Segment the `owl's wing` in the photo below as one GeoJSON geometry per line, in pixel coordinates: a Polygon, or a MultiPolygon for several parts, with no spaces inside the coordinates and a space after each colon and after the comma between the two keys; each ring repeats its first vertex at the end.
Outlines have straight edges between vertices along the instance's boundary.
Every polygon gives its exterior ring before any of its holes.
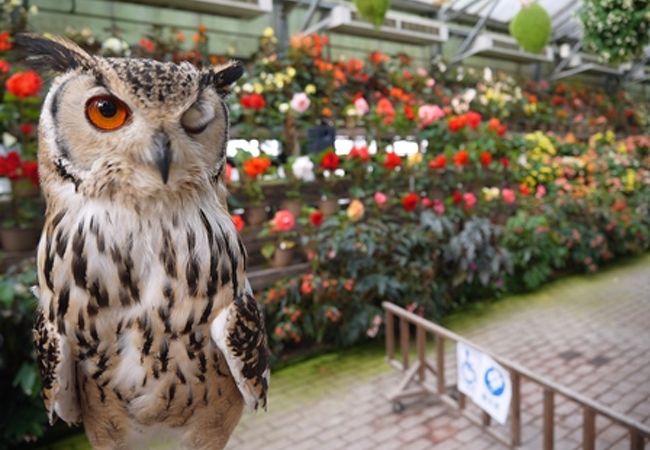
{"type": "Polygon", "coordinates": [[[227,307],[223,309],[211,324],[211,336],[218,348],[224,355],[232,375],[243,397],[246,406],[255,410],[261,405],[265,410],[267,405],[267,393],[270,375],[269,362],[269,353],[264,323],[262,316],[255,299],[249,292],[239,296],[227,307]]]}
{"type": "Polygon", "coordinates": [[[42,395],[50,423],[53,424],[57,416],[69,424],[79,423],[81,419],[80,407],[77,395],[75,365],[68,342],[58,331],[55,323],[48,318],[43,309],[39,308],[36,315],[36,319],[33,330],[33,336],[42,383],[42,395]]]}

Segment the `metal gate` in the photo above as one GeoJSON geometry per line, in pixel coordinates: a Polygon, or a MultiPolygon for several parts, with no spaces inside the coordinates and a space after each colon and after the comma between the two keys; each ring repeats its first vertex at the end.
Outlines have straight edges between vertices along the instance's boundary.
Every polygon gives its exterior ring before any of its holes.
{"type": "Polygon", "coordinates": [[[404,372],[404,376],[396,391],[390,398],[396,411],[402,409],[402,399],[434,394],[445,403],[458,410],[471,421],[480,426],[489,434],[502,443],[513,448],[521,446],[521,382],[525,379],[541,387],[543,391],[543,450],[552,450],[554,446],[555,398],[561,396],[577,404],[582,410],[582,446],[584,450],[595,450],[596,416],[602,416],[628,430],[630,450],[641,450],[645,448],[646,441],[650,439],[650,427],[644,425],[561,385],[547,379],[512,361],[497,355],[442,327],[389,302],[384,302],[386,333],[386,354],[388,363],[393,367],[404,372]],[[477,415],[466,409],[466,398],[464,394],[455,390],[455,383],[446,384],[445,371],[445,345],[447,341],[464,343],[491,357],[509,371],[512,385],[512,394],[510,409],[509,433],[498,432],[491,426],[491,417],[485,412],[477,415]],[[435,342],[435,362],[430,362],[426,357],[427,334],[433,335],[435,342]],[[415,328],[416,359],[412,365],[409,360],[411,340],[410,329],[415,328]],[[396,321],[399,321],[399,359],[396,358],[396,338],[395,333],[396,321]],[[427,383],[427,372],[435,374],[435,385],[427,383]]]}

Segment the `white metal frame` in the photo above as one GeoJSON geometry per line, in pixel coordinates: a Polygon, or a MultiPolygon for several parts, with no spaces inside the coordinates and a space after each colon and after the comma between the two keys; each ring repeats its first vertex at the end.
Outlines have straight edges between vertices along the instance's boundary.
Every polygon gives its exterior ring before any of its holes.
{"type": "Polygon", "coordinates": [[[158,6],[168,6],[183,9],[221,15],[247,18],[261,15],[271,13],[273,9],[273,0],[129,0],[131,1],[158,6]]]}

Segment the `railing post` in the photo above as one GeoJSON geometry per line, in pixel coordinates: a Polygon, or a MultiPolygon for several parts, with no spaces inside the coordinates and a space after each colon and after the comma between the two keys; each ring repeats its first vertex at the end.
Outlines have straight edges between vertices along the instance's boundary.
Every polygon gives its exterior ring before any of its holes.
{"type": "Polygon", "coordinates": [[[394,316],[392,312],[386,309],[385,314],[385,327],[386,333],[385,337],[386,343],[386,355],[389,362],[394,359],[395,351],[395,341],[394,316]]]}
{"type": "Polygon", "coordinates": [[[554,446],[554,391],[549,388],[544,388],[543,397],[543,415],[544,419],[543,424],[543,450],[553,450],[554,446]]]}
{"type": "Polygon", "coordinates": [[[400,348],[402,356],[402,366],[403,370],[409,369],[409,343],[410,339],[409,332],[409,325],[406,319],[400,316],[400,348]]]}
{"type": "Polygon", "coordinates": [[[491,417],[487,412],[483,411],[481,413],[481,422],[483,427],[487,427],[490,426],[491,422],[491,417]]]}
{"type": "Polygon", "coordinates": [[[421,325],[417,325],[416,332],[416,341],[418,360],[418,376],[420,383],[424,382],[425,378],[426,370],[426,330],[421,325]]]}
{"type": "Polygon", "coordinates": [[[445,371],[444,350],[445,340],[441,335],[437,334],[435,337],[436,341],[436,364],[437,386],[437,392],[440,396],[445,393],[445,371]]]}
{"type": "Polygon", "coordinates": [[[644,438],[642,434],[640,433],[635,429],[630,429],[630,449],[633,450],[644,450],[644,438]]]}
{"type": "Polygon", "coordinates": [[[511,405],[511,444],[513,447],[521,444],[521,388],[521,378],[518,372],[514,371],[511,371],[512,392],[511,405]]]}
{"type": "Polygon", "coordinates": [[[466,398],[465,394],[459,391],[458,394],[458,406],[461,411],[465,409],[466,405],[466,398]]]}
{"type": "Polygon", "coordinates": [[[595,415],[593,410],[587,406],[583,406],[583,450],[595,450],[595,415]]]}

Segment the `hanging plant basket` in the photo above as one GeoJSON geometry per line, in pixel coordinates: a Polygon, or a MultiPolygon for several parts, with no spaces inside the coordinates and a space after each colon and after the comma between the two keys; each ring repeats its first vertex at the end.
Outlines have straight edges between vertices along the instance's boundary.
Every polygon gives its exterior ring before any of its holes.
{"type": "Polygon", "coordinates": [[[364,19],[372,23],[375,27],[379,27],[383,24],[386,14],[390,7],[390,0],[354,0],[354,3],[360,16],[364,19]]]}
{"type": "Polygon", "coordinates": [[[621,63],[631,61],[641,57],[646,46],[650,44],[650,2],[646,0],[585,0],[579,14],[583,29],[583,40],[584,48],[598,54],[606,63],[621,63]]]}
{"type": "Polygon", "coordinates": [[[547,44],[551,35],[552,27],[551,17],[539,3],[535,2],[528,5],[523,5],[521,10],[511,21],[509,27],[510,34],[515,38],[520,46],[526,51],[532,53],[541,53],[547,44]]]}

